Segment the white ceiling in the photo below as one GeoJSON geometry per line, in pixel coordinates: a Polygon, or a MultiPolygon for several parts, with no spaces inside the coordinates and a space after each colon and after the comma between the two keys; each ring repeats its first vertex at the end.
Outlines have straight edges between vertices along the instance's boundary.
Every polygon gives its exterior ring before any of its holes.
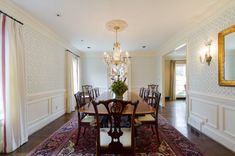
{"type": "Polygon", "coordinates": [[[128,24],[127,29],[118,34],[118,40],[120,41],[122,49],[132,52],[138,51],[156,51],[160,47],[162,43],[178,32],[189,26],[198,22],[213,13],[227,1],[229,0],[151,0],[32,0],[11,0],[44,24],[50,28],[61,37],[68,41],[75,47],[81,51],[86,52],[96,52],[111,51],[115,38],[115,34],[107,30],[105,27],[106,22],[115,19],[120,19],[125,20],[128,24]],[[56,16],[57,13],[61,14],[61,18],[56,16]],[[141,46],[146,46],[145,50],[141,46]],[[89,49],[86,47],[92,47],[89,49]]]}

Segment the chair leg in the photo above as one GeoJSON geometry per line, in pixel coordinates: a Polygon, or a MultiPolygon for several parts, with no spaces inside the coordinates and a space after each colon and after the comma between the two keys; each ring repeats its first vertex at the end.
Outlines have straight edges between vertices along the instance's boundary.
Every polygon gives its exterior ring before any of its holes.
{"type": "Polygon", "coordinates": [[[82,128],[84,129],[83,134],[84,135],[85,135],[86,127],[82,128]]]}
{"type": "Polygon", "coordinates": [[[137,127],[134,127],[134,137],[137,137],[138,133],[137,135],[137,127]]]}
{"type": "Polygon", "coordinates": [[[160,141],[158,129],[158,124],[156,124],[155,127],[157,138],[160,145],[160,141]]]}
{"type": "Polygon", "coordinates": [[[155,134],[153,125],[151,125],[151,127],[153,134],[155,134]]]}
{"type": "Polygon", "coordinates": [[[75,146],[76,145],[77,145],[79,140],[81,128],[79,125],[77,133],[77,138],[75,146]]]}

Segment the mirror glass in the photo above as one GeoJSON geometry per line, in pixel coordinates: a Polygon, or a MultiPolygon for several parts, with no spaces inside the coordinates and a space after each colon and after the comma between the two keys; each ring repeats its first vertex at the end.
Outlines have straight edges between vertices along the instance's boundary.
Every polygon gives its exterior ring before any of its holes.
{"type": "Polygon", "coordinates": [[[235,32],[231,33],[225,36],[224,41],[224,76],[225,80],[235,80],[235,32]]]}
{"type": "Polygon", "coordinates": [[[219,72],[219,77],[218,75],[219,81],[219,85],[224,86],[235,86],[235,25],[232,26],[219,32],[218,37],[218,57],[219,63],[218,61],[219,68],[218,66],[219,72]]]}

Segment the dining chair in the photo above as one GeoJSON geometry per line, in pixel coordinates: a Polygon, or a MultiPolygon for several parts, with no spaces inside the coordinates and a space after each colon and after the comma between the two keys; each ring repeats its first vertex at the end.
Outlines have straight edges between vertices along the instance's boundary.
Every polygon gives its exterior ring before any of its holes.
{"type": "Polygon", "coordinates": [[[77,145],[80,135],[81,127],[83,127],[84,131],[83,129],[83,134],[84,136],[87,127],[95,127],[96,125],[96,121],[94,117],[94,116],[89,115],[84,113],[80,113],[80,108],[85,105],[82,102],[82,93],[78,91],[76,94],[74,94],[76,101],[77,114],[78,120],[78,125],[77,138],[76,145],[77,145]]]}
{"type": "Polygon", "coordinates": [[[82,85],[82,101],[84,104],[88,101],[85,101],[88,99],[89,101],[89,95],[88,91],[92,89],[93,88],[92,85],[82,85]]]}
{"type": "Polygon", "coordinates": [[[122,154],[135,155],[135,147],[134,126],[134,119],[137,106],[139,102],[139,101],[134,102],[128,101],[124,101],[115,99],[111,99],[109,100],[96,102],[92,101],[94,107],[97,124],[96,153],[96,155],[100,156],[102,154],[122,154]],[[131,123],[129,128],[127,128],[121,127],[121,118],[123,115],[123,113],[127,107],[133,107],[131,114],[131,123]],[[107,128],[102,128],[100,127],[100,123],[98,122],[100,118],[100,112],[99,108],[101,108],[101,107],[105,109],[101,111],[106,110],[109,123],[109,127],[107,128]]]}
{"type": "MultiPolygon", "coordinates": [[[[158,140],[158,142],[160,142],[158,128],[158,114],[159,106],[161,95],[161,93],[157,92],[152,92],[151,96],[148,97],[148,102],[149,102],[148,104],[155,108],[156,111],[152,114],[147,114],[143,116],[139,116],[135,122],[138,123],[140,122],[141,124],[141,125],[145,125],[145,124],[150,125],[152,129],[154,135],[154,128],[152,126],[155,126],[156,135],[158,140]]],[[[139,123],[135,125],[140,125],[139,123]]]]}

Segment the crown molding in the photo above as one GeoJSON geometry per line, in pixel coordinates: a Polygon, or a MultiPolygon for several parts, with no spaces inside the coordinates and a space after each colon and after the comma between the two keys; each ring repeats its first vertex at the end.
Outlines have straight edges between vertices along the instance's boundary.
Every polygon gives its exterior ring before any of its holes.
{"type": "Polygon", "coordinates": [[[1,0],[0,3],[0,9],[8,14],[12,16],[18,20],[24,23],[24,26],[28,26],[32,28],[36,31],[53,40],[60,44],[62,46],[73,51],[78,51],[78,49],[77,49],[71,45],[68,41],[64,40],[61,36],[58,35],[46,26],[41,22],[19,7],[13,2],[8,0],[1,0]]]}

